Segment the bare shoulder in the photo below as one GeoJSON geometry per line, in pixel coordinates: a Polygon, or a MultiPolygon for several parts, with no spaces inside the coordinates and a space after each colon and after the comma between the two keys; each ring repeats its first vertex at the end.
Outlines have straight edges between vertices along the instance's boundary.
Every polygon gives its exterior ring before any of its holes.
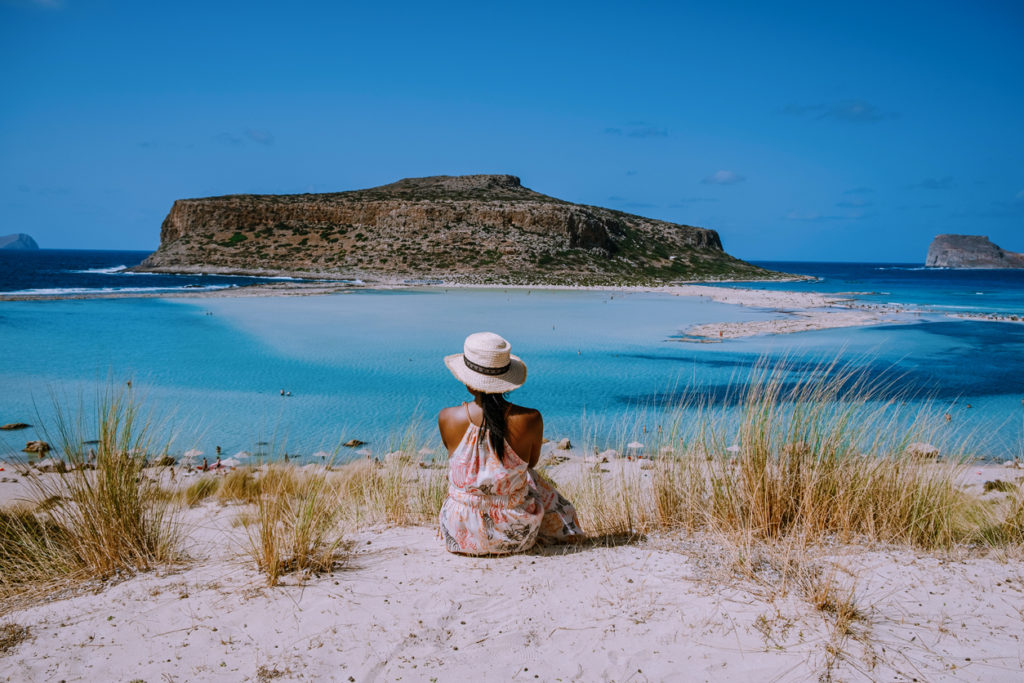
{"type": "Polygon", "coordinates": [[[438,416],[438,425],[442,440],[446,447],[450,449],[459,441],[467,426],[464,406],[458,405],[441,410],[438,416]]]}
{"type": "Polygon", "coordinates": [[[464,427],[466,420],[465,408],[461,405],[446,408],[441,410],[438,416],[438,424],[442,432],[448,429],[464,427]]]}
{"type": "Polygon", "coordinates": [[[450,407],[441,410],[438,416],[439,423],[444,423],[449,422],[453,419],[464,415],[464,409],[462,405],[458,405],[450,407]]]}
{"type": "Polygon", "coordinates": [[[512,404],[508,419],[509,424],[518,428],[518,431],[528,431],[538,428],[542,428],[543,420],[541,413],[535,409],[512,404]]]}

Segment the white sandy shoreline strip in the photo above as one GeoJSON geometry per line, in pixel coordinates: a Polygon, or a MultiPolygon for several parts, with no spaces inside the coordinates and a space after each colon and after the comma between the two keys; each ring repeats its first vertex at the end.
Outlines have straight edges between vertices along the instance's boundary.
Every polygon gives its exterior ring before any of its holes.
{"type": "MultiPolygon", "coordinates": [[[[163,298],[167,299],[276,297],[281,296],[319,296],[363,289],[461,289],[571,291],[599,291],[621,293],[646,293],[707,298],[716,302],[775,311],[780,317],[767,320],[701,323],[687,327],[679,341],[708,342],[772,334],[783,334],[828,329],[904,323],[911,321],[914,315],[940,315],[953,320],[1024,323],[1024,315],[975,314],[962,312],[939,312],[897,304],[860,304],[852,293],[828,293],[712,286],[696,283],[659,286],[549,285],[517,285],[383,281],[286,281],[213,290],[160,292],[109,292],[50,295],[0,295],[0,301],[28,301],[78,299],[163,298]]],[[[724,280],[720,282],[746,282],[724,280]]]]}

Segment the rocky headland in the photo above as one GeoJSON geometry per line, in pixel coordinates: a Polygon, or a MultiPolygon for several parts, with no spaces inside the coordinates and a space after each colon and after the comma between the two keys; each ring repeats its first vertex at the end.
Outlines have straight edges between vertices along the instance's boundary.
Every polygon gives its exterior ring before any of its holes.
{"type": "Polygon", "coordinates": [[[990,241],[987,236],[948,234],[939,234],[934,239],[929,247],[925,267],[980,269],[1009,268],[1024,268],[1024,254],[1006,251],[990,241]]]}
{"type": "Polygon", "coordinates": [[[0,236],[0,249],[11,250],[38,250],[39,246],[30,235],[22,233],[17,233],[0,236]]]}
{"type": "Polygon", "coordinates": [[[414,177],[371,189],[325,194],[277,195],[235,195],[175,201],[161,228],[161,246],[136,269],[151,272],[270,274],[373,280],[517,284],[606,285],[661,284],[688,280],[759,279],[781,276],[727,255],[715,230],[652,219],[598,207],[570,203],[524,188],[517,177],[506,175],[414,177]]]}

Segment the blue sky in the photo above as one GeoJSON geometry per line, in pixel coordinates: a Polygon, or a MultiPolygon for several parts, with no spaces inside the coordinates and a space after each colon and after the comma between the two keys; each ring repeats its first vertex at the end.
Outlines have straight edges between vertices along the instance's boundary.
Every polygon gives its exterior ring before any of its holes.
{"type": "Polygon", "coordinates": [[[28,232],[45,248],[152,249],[158,245],[160,224],[175,198],[234,193],[322,192],[368,187],[415,175],[512,172],[535,190],[561,198],[719,230],[727,251],[747,259],[923,261],[930,238],[941,232],[984,234],[1007,249],[1024,251],[1024,6],[1017,2],[481,3],[206,2],[146,3],[105,0],[1,0],[0,5],[0,208],[0,233],[28,232]]]}

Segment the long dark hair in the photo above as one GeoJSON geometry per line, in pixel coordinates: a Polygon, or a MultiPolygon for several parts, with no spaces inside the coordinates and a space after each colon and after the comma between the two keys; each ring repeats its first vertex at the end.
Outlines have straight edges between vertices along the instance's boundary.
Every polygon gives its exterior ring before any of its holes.
{"type": "Polygon", "coordinates": [[[477,393],[483,413],[482,427],[487,433],[494,450],[504,462],[505,451],[506,421],[506,415],[509,404],[502,393],[477,393]]]}

